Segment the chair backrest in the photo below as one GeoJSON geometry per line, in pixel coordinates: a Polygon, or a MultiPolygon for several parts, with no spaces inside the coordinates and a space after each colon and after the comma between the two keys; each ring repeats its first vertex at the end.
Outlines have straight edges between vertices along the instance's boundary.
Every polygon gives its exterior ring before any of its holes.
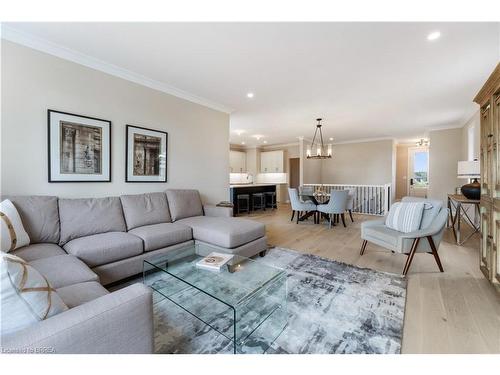
{"type": "Polygon", "coordinates": [[[425,229],[431,225],[440,212],[443,207],[443,202],[440,200],[417,197],[406,196],[402,198],[402,202],[424,202],[425,204],[421,222],[419,229],[425,229]]]}
{"type": "Polygon", "coordinates": [[[300,194],[308,194],[313,195],[314,193],[314,187],[312,186],[306,186],[302,185],[301,187],[300,185],[300,194]]]}
{"type": "Polygon", "coordinates": [[[291,204],[292,208],[292,210],[299,210],[299,206],[301,202],[300,203],[298,192],[299,191],[295,188],[288,188],[288,191],[291,204]]]}
{"type": "Polygon", "coordinates": [[[347,200],[346,209],[351,210],[353,209],[354,204],[354,200],[356,192],[356,189],[354,188],[348,188],[347,191],[348,191],[348,195],[347,200]]]}
{"type": "Polygon", "coordinates": [[[346,190],[332,190],[330,194],[330,199],[327,205],[329,213],[344,213],[346,209],[347,205],[348,191],[346,190]]]}

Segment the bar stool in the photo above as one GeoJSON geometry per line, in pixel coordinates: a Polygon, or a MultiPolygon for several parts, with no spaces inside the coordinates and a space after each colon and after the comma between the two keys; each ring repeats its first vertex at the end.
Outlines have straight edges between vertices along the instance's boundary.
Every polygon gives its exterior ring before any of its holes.
{"type": "Polygon", "coordinates": [[[253,194],[252,195],[252,208],[255,212],[256,209],[261,209],[265,211],[265,198],[264,193],[255,193],[253,194]],[[257,200],[257,205],[256,203],[257,200]]]}
{"type": "Polygon", "coordinates": [[[271,209],[275,209],[277,208],[276,197],[276,192],[265,192],[265,200],[266,208],[269,207],[273,208],[271,209]]]}
{"type": "Polygon", "coordinates": [[[250,211],[250,198],[249,194],[238,194],[237,197],[237,211],[238,215],[240,212],[245,212],[249,213],[250,211]],[[240,202],[245,202],[245,204],[243,208],[240,202]]]}

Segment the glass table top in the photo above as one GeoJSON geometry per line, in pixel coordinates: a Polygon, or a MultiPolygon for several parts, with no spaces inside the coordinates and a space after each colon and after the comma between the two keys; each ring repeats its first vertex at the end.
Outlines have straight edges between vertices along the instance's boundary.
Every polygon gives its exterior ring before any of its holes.
{"type": "MultiPolygon", "coordinates": [[[[176,254],[171,254],[144,261],[144,273],[161,271],[229,305],[236,306],[242,303],[263,288],[281,278],[286,277],[285,271],[279,268],[267,265],[248,258],[236,255],[219,271],[207,270],[196,267],[196,263],[206,255],[216,250],[208,248],[202,250],[199,245],[192,245],[182,249],[176,254]]],[[[154,287],[163,294],[172,295],[179,291],[170,284],[164,291],[157,282],[154,287]]]]}

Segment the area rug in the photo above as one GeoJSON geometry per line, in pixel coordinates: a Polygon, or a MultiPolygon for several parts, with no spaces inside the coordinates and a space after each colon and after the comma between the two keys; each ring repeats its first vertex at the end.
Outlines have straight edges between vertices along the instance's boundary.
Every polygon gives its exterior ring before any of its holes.
{"type": "MultiPolygon", "coordinates": [[[[293,354],[310,353],[400,353],[404,319],[406,292],[406,281],[399,275],[386,273],[356,267],[320,257],[280,248],[271,248],[265,257],[255,260],[285,269],[287,273],[287,303],[288,323],[276,333],[272,331],[273,343],[260,341],[265,339],[257,335],[241,350],[246,353],[289,353],[293,354]]],[[[155,347],[156,353],[232,353],[232,342],[183,310],[167,299],[154,292],[155,347]]],[[[187,304],[201,299],[195,296],[199,292],[184,289],[176,299],[187,304]]],[[[224,312],[213,311],[209,314],[215,321],[224,318],[224,312]]],[[[211,309],[211,304],[207,303],[200,308],[211,309]]]]}

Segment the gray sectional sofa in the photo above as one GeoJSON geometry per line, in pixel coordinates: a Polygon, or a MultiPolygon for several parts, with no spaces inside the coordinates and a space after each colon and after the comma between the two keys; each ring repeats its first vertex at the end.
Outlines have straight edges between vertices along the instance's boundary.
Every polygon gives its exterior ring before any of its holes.
{"type": "Polygon", "coordinates": [[[30,351],[36,348],[50,348],[58,353],[151,353],[153,349],[152,295],[150,289],[139,283],[110,293],[103,286],[142,273],[143,259],[151,259],[159,255],[181,253],[187,245],[199,243],[202,254],[214,251],[238,254],[248,257],[265,253],[267,246],[264,225],[250,220],[232,217],[232,208],[203,206],[198,190],[168,190],[163,192],[115,197],[80,199],[65,199],[48,196],[30,196],[8,197],[16,207],[31,241],[30,245],[11,252],[26,261],[46,277],[70,309],[51,317],[13,335],[1,337],[1,346],[4,351],[30,351]]]}

